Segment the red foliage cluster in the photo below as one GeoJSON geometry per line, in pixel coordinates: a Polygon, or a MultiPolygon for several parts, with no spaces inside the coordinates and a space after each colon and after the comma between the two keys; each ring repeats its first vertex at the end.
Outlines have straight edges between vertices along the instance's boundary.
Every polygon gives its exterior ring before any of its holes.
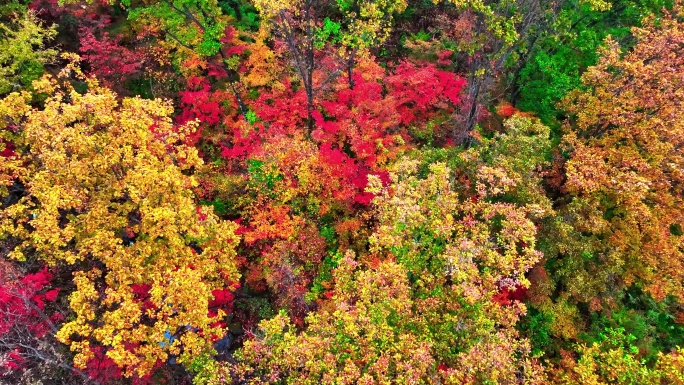
{"type": "Polygon", "coordinates": [[[176,119],[180,125],[192,120],[197,120],[201,123],[198,130],[188,138],[188,144],[192,145],[196,144],[202,136],[203,129],[208,127],[217,126],[224,118],[226,112],[223,106],[235,106],[234,96],[224,91],[213,90],[208,78],[194,77],[188,79],[186,90],[179,93],[180,97],[180,106],[183,110],[176,119]]]}
{"type": "MultiPolygon", "coordinates": [[[[315,127],[311,135],[322,148],[326,145],[336,148],[349,148],[351,158],[374,170],[380,153],[397,146],[395,135],[401,135],[405,141],[409,139],[400,129],[401,125],[424,123],[439,111],[448,110],[461,102],[459,95],[466,81],[452,73],[438,70],[434,65],[419,66],[406,62],[398,66],[394,74],[385,76],[382,82],[367,81],[358,72],[353,75],[356,86],[352,89],[343,86],[320,102],[318,110],[313,111],[315,127]],[[387,92],[383,91],[383,84],[387,87],[387,92]]],[[[229,131],[230,142],[223,145],[223,156],[229,158],[243,158],[254,152],[259,143],[283,135],[294,135],[307,126],[306,96],[303,90],[294,91],[287,83],[283,90],[263,91],[252,105],[258,121],[247,129],[241,119],[223,120],[229,131]]],[[[209,122],[217,122],[219,118],[216,104],[212,101],[207,82],[201,82],[201,90],[182,93],[185,118],[196,118],[209,122]]]]}
{"type": "Polygon", "coordinates": [[[105,348],[99,346],[91,347],[91,352],[93,353],[93,357],[87,363],[86,373],[91,379],[99,381],[102,383],[110,383],[114,380],[123,378],[123,374],[121,370],[112,359],[107,356],[105,348]]]}
{"type": "MultiPolygon", "coordinates": [[[[62,320],[63,316],[59,313],[46,308],[47,303],[56,301],[60,292],[59,288],[49,289],[50,282],[53,278],[46,268],[35,273],[17,277],[15,270],[3,268],[0,272],[0,337],[16,332],[20,329],[26,328],[34,338],[43,338],[52,329],[52,325],[62,320]]],[[[11,369],[17,369],[21,367],[25,360],[20,356],[21,348],[17,346],[8,355],[12,360],[5,364],[11,369]]]]}
{"type": "Polygon", "coordinates": [[[234,291],[239,286],[232,288],[226,288],[212,291],[212,294],[215,298],[209,302],[209,315],[213,317],[218,314],[218,310],[222,310],[225,314],[231,314],[233,307],[233,302],[235,298],[234,291]]]}
{"type": "Polygon", "coordinates": [[[83,27],[80,30],[80,50],[83,59],[89,63],[91,68],[91,73],[101,79],[105,79],[111,82],[119,81],[139,72],[145,63],[146,57],[142,52],[132,50],[123,45],[119,36],[113,37],[107,32],[102,32],[100,39],[96,38],[93,28],[83,27]]]}
{"type": "Polygon", "coordinates": [[[195,77],[191,77],[188,81],[188,90],[180,92],[181,97],[180,101],[183,111],[178,119],[181,124],[191,120],[196,119],[203,123],[214,125],[219,123],[222,115],[222,111],[219,104],[215,99],[216,93],[211,92],[211,86],[206,79],[195,77]]]}
{"type": "Polygon", "coordinates": [[[438,70],[434,65],[418,66],[409,62],[405,62],[398,66],[394,75],[386,78],[384,82],[390,89],[391,94],[396,98],[396,107],[401,116],[402,123],[408,125],[417,120],[427,120],[438,110],[449,109],[448,101],[454,106],[461,103],[460,93],[466,83],[464,79],[459,77],[452,73],[438,70]]]}
{"type": "MultiPolygon", "coordinates": [[[[106,348],[99,346],[92,346],[90,349],[93,356],[87,362],[85,373],[89,378],[102,384],[114,384],[119,383],[124,380],[124,373],[107,354],[106,348]]],[[[142,385],[163,384],[168,382],[164,378],[166,373],[163,362],[158,361],[154,367],[151,373],[143,376],[134,375],[127,379],[131,385],[142,385]]],[[[133,351],[135,346],[131,345],[126,349],[133,351]]]]}
{"type": "Polygon", "coordinates": [[[81,26],[96,26],[103,28],[111,23],[111,5],[109,0],[96,0],[88,2],[81,2],[69,4],[60,4],[60,0],[34,0],[29,3],[29,9],[33,10],[39,17],[49,22],[58,23],[65,17],[70,16],[76,18],[81,26]]]}
{"type": "Polygon", "coordinates": [[[239,43],[236,29],[232,25],[227,25],[224,31],[224,36],[219,40],[223,45],[223,54],[228,57],[235,55],[241,55],[247,50],[247,46],[243,44],[239,43]]]}
{"type": "Polygon", "coordinates": [[[4,147],[0,153],[0,157],[2,157],[6,158],[14,156],[15,154],[14,150],[16,149],[15,145],[11,142],[4,139],[0,138],[0,145],[4,147]]]}
{"type": "Polygon", "coordinates": [[[528,289],[523,286],[519,285],[513,288],[507,287],[501,288],[500,292],[494,296],[493,301],[501,305],[506,306],[512,304],[515,300],[520,302],[527,299],[527,293],[528,289]]]}

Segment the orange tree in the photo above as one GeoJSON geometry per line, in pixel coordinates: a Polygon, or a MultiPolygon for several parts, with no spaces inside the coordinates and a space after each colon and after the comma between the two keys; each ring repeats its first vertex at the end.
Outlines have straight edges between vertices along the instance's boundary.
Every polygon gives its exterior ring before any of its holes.
{"type": "Polygon", "coordinates": [[[594,310],[611,305],[622,287],[638,284],[659,301],[669,294],[684,300],[684,259],[682,237],[682,201],[684,129],[682,114],[684,75],[684,57],[681,53],[684,36],[681,21],[681,7],[659,20],[652,17],[645,19],[643,28],[633,28],[636,43],[632,50],[623,56],[617,43],[609,38],[601,51],[598,64],[588,70],[582,78],[585,88],[571,93],[565,100],[565,106],[576,118],[571,130],[564,138],[564,147],[571,154],[566,164],[566,188],[571,198],[561,208],[559,219],[552,230],[555,251],[564,256],[558,263],[558,278],[564,282],[564,296],[583,302],[591,302],[594,310]]]}

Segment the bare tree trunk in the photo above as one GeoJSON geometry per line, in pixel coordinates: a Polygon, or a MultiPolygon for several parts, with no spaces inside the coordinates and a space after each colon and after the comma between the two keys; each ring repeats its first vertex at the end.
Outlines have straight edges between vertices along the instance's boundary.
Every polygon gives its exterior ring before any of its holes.
{"type": "MultiPolygon", "coordinates": [[[[539,25],[539,21],[545,14],[544,10],[550,6],[551,11],[556,12],[553,2],[543,6],[539,0],[520,0],[504,9],[499,9],[501,16],[510,17],[516,14],[522,14],[522,18],[516,28],[518,35],[518,40],[513,43],[507,42],[502,39],[491,36],[488,27],[483,19],[478,19],[474,34],[487,37],[488,41],[471,59],[472,61],[469,70],[466,107],[452,131],[452,139],[459,144],[465,144],[469,141],[470,133],[476,127],[479,117],[479,106],[488,104],[487,98],[498,75],[503,70],[507,58],[517,49],[522,47],[529,53],[537,38],[538,31],[532,31],[533,27],[539,25]],[[530,35],[534,37],[528,41],[530,35]]],[[[517,82],[518,70],[515,78],[517,82]]]]}
{"type": "Polygon", "coordinates": [[[355,64],[355,55],[357,50],[353,49],[350,53],[346,65],[347,74],[349,87],[353,90],[355,85],[355,83],[353,77],[353,71],[355,64]]]}
{"type": "Polygon", "coordinates": [[[315,67],[314,42],[315,33],[314,26],[315,18],[312,1],[308,1],[303,10],[303,29],[304,41],[300,41],[297,36],[296,25],[286,10],[281,10],[279,15],[281,19],[281,24],[278,28],[282,36],[292,55],[298,73],[302,81],[307,99],[307,121],[309,133],[314,129],[314,122],[313,115],[315,91],[313,85],[313,72],[315,67]]]}
{"type": "MultiPolygon", "coordinates": [[[[15,352],[29,367],[41,367],[40,373],[34,374],[42,377],[49,376],[56,376],[50,380],[60,383],[92,385],[102,385],[99,381],[91,379],[85,372],[73,366],[70,358],[67,353],[68,349],[53,337],[57,331],[57,327],[43,310],[34,304],[31,299],[20,293],[10,289],[6,281],[0,280],[0,286],[4,286],[5,293],[20,300],[23,304],[33,312],[48,329],[47,333],[43,337],[38,337],[27,324],[19,322],[13,322],[18,315],[10,312],[5,308],[0,308],[0,320],[12,326],[0,335],[0,353],[15,352]],[[68,377],[64,378],[60,371],[68,372],[68,377]],[[81,381],[72,377],[75,373],[81,381]]],[[[19,369],[16,374],[20,375],[23,369],[19,369]]],[[[37,378],[45,381],[45,378],[37,378]]]]}

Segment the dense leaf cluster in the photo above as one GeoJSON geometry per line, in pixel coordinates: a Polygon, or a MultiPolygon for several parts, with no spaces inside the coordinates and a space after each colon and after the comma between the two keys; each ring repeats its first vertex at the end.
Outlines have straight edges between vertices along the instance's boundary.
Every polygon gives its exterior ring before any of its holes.
{"type": "Polygon", "coordinates": [[[12,0],[0,6],[0,383],[41,384],[684,384],[684,9],[679,1],[639,0],[455,0],[430,2],[409,0],[12,0]]]}

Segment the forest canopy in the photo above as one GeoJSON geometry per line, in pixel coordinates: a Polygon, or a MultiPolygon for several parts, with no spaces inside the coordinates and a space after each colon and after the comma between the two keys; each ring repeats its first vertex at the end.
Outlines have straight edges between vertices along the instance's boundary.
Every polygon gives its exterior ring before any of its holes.
{"type": "Polygon", "coordinates": [[[195,384],[379,384],[684,384],[684,5],[678,0],[444,0],[8,0],[0,6],[0,384],[195,384]]]}

